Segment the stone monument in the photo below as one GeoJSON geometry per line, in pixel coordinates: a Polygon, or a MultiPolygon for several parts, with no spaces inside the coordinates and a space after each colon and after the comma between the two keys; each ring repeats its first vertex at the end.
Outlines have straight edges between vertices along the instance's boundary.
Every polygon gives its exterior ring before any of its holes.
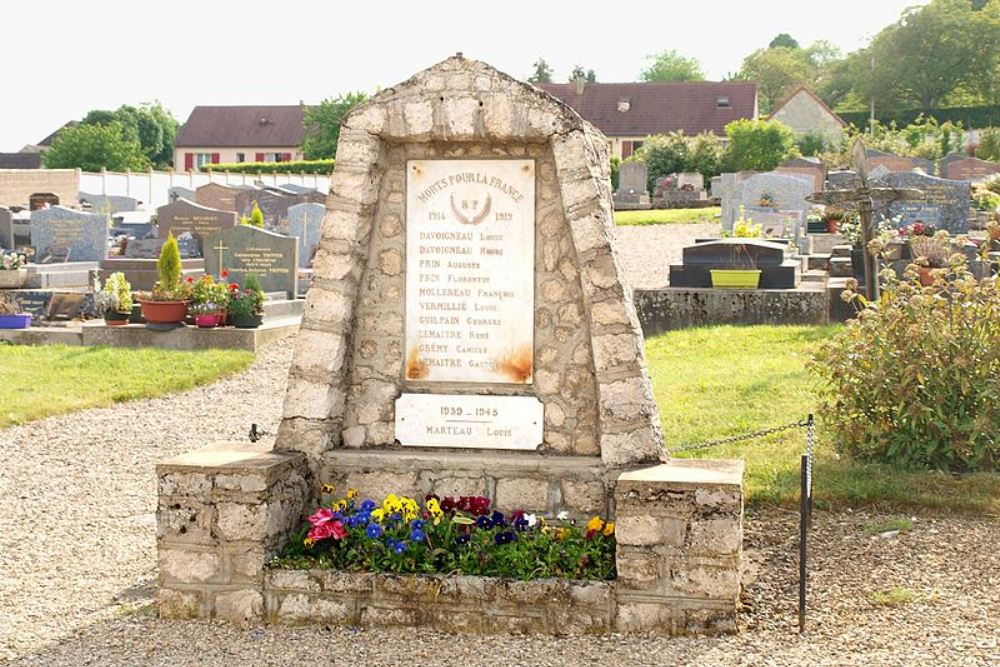
{"type": "Polygon", "coordinates": [[[619,185],[613,196],[613,202],[616,209],[621,210],[639,210],[651,208],[650,199],[647,189],[648,185],[648,171],[646,163],[640,160],[630,160],[623,163],[619,170],[619,185]]]}
{"type": "Polygon", "coordinates": [[[482,631],[675,633],[732,631],[740,588],[742,495],[740,462],[679,461],[667,463],[630,286],[623,281],[614,243],[607,141],[596,129],[550,95],[460,54],[379,93],[344,118],[320,241],[274,448],[226,444],[180,456],[159,466],[160,615],[214,617],[239,621],[312,622],[371,627],[390,622],[468,632],[454,609],[471,610],[482,631]],[[516,582],[474,577],[372,577],[344,572],[318,574],[264,568],[327,484],[356,488],[362,498],[395,494],[489,495],[500,509],[617,517],[617,580],[582,584],[565,580],[516,582]]]}

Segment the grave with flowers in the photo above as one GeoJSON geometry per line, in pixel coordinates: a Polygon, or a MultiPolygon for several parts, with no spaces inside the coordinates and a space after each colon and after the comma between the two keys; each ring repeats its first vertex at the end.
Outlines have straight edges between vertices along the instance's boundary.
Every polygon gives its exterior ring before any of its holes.
{"type": "Polygon", "coordinates": [[[445,631],[571,634],[622,632],[685,633],[735,629],[742,554],[742,462],[667,459],[634,305],[615,253],[606,140],[561,101],[459,53],[353,109],[342,125],[335,172],[276,440],[272,445],[221,443],[158,464],[159,605],[162,616],[217,618],[240,622],[318,623],[365,627],[405,624],[445,631]]]}

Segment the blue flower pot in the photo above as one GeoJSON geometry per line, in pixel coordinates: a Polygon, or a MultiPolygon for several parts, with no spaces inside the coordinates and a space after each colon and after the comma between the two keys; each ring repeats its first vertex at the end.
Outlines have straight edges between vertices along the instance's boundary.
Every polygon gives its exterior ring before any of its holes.
{"type": "Polygon", "coordinates": [[[32,315],[28,312],[23,314],[7,315],[0,315],[0,329],[26,329],[30,327],[32,319],[32,315]]]}

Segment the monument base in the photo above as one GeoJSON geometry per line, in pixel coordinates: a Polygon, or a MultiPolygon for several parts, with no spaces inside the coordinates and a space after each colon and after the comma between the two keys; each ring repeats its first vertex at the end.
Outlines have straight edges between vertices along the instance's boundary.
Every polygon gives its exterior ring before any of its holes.
{"type": "Polygon", "coordinates": [[[240,623],[328,624],[349,627],[411,626],[451,632],[570,635],[624,632],[660,634],[712,634],[734,631],[741,583],[743,462],[739,461],[680,460],[624,473],[611,482],[617,515],[617,580],[607,581],[540,580],[520,581],[489,577],[352,573],[329,570],[270,570],[266,564],[285,547],[288,537],[311,509],[308,465],[302,453],[277,452],[260,445],[224,443],[182,455],[158,465],[159,615],[169,618],[214,618],[240,623]]]}

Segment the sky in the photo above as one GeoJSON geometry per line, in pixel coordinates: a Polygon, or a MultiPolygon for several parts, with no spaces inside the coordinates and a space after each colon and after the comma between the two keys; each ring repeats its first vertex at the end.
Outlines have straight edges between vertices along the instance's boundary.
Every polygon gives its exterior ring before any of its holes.
{"type": "Polygon", "coordinates": [[[539,56],[552,65],[555,81],[567,80],[574,63],[596,71],[598,81],[636,81],[648,55],[668,48],[699,59],[711,80],[739,70],[743,57],[785,31],[804,45],[826,38],[845,52],[857,49],[910,5],[926,4],[927,0],[760,0],[753,2],[712,0],[641,2],[622,0],[595,3],[536,0],[367,2],[220,0],[149,2],[0,0],[3,43],[0,53],[0,151],[18,151],[23,145],[37,142],[69,120],[80,118],[90,110],[160,100],[182,123],[195,105],[279,104],[312,103],[356,89],[369,92],[395,84],[459,51],[520,78],[527,78],[539,56]]]}

